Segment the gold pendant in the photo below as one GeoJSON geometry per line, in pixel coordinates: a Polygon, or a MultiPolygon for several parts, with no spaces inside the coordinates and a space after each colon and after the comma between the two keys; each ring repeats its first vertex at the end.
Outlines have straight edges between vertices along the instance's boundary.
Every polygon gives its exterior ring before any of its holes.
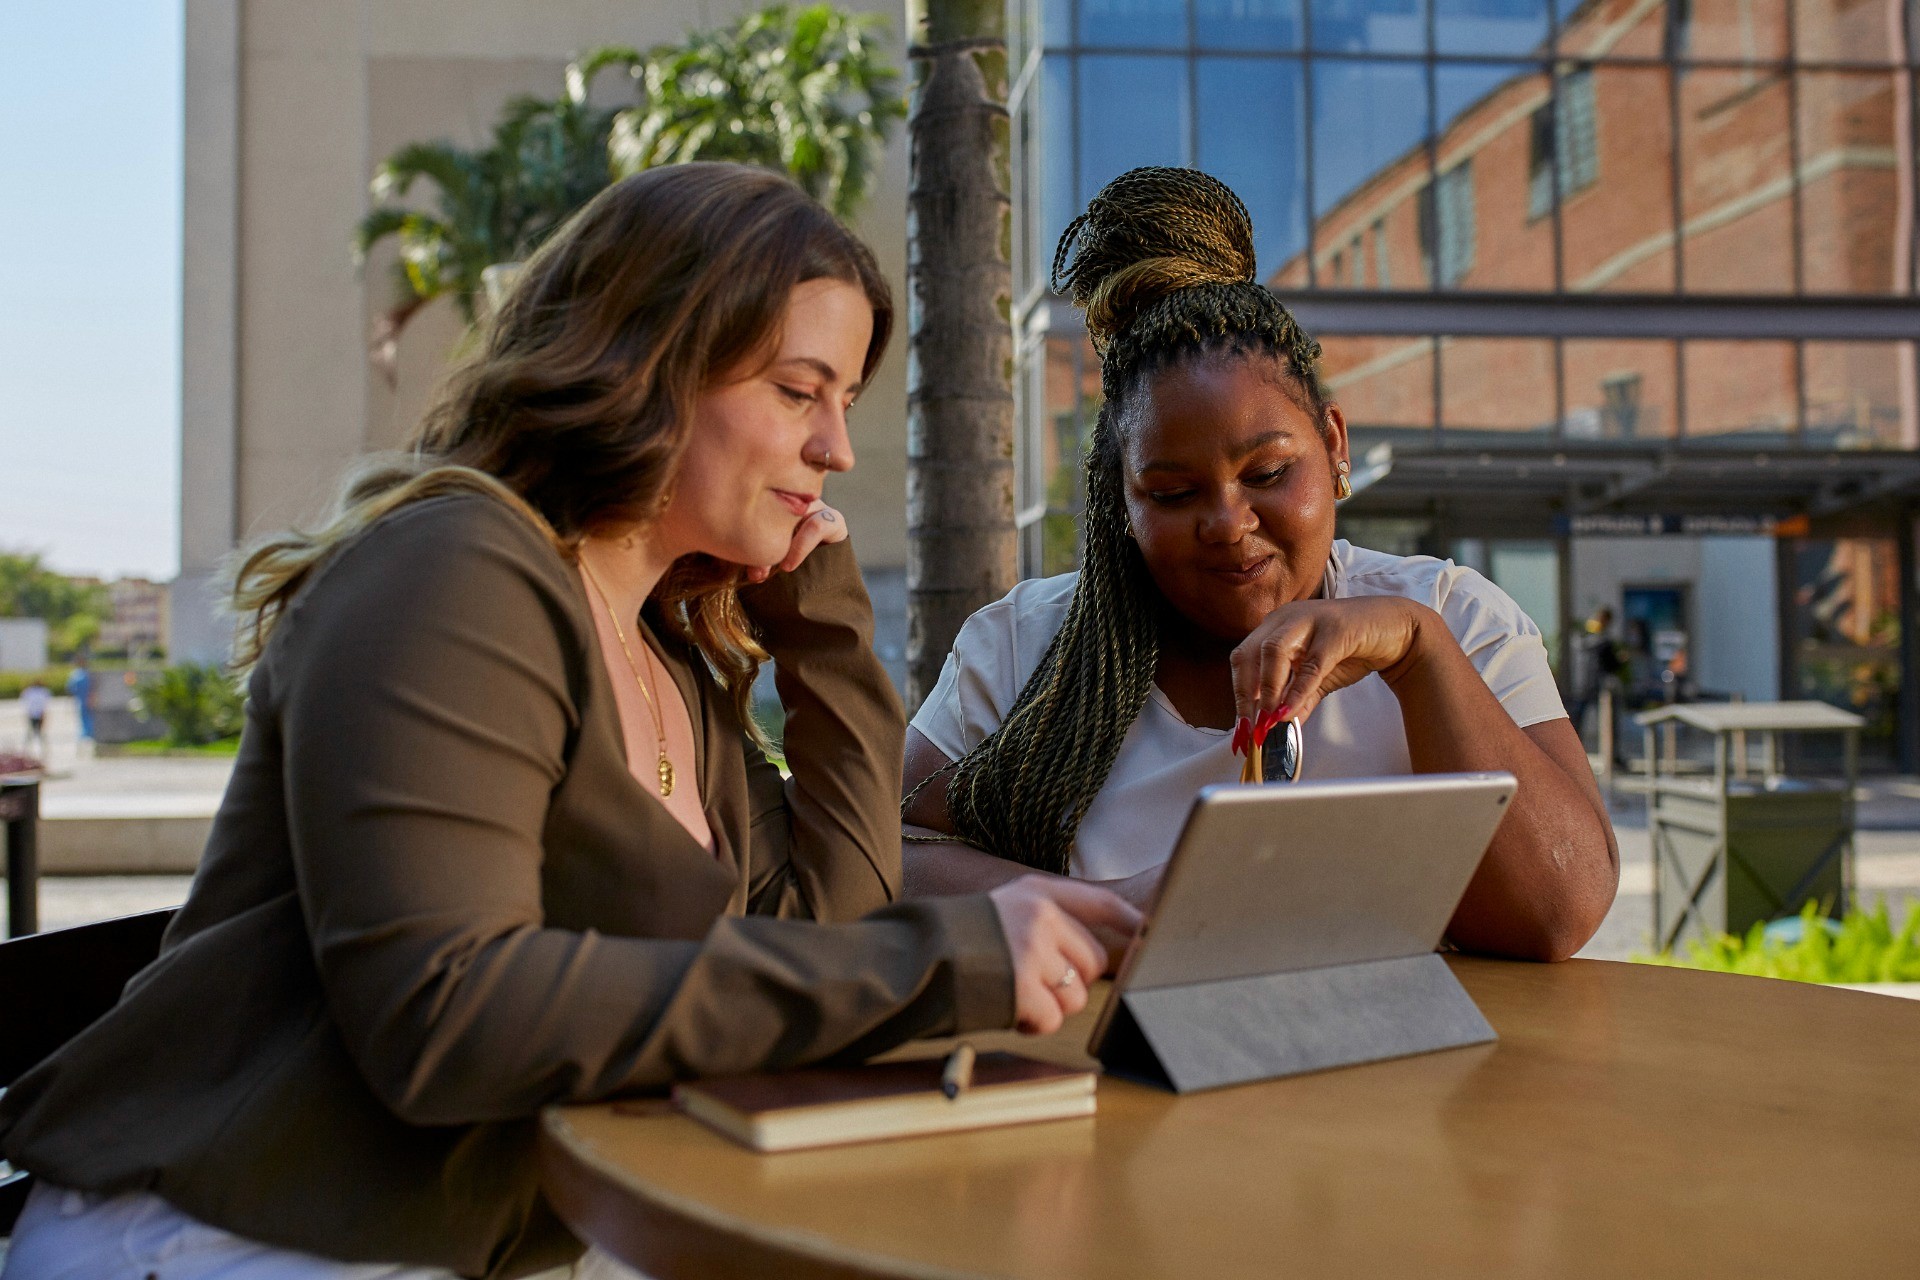
{"type": "Polygon", "coordinates": [[[662,798],[671,796],[675,783],[675,773],[674,766],[664,751],[659,757],[658,766],[658,773],[662,798]]]}

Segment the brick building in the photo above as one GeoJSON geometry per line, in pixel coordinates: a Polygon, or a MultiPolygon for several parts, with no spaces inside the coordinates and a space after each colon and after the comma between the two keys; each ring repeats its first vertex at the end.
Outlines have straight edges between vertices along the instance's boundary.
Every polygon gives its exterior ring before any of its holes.
{"type": "Polygon", "coordinates": [[[1488,571],[1558,640],[1600,604],[1622,618],[1643,695],[1656,695],[1676,665],[1703,694],[1822,697],[1868,712],[1870,759],[1914,767],[1920,758],[1914,533],[1920,486],[1920,396],[1916,396],[1914,13],[1900,0],[1032,0],[1015,10],[1016,278],[1029,569],[1052,573],[1073,561],[1074,458],[1099,402],[1097,368],[1071,309],[1045,289],[1044,270],[1060,227],[1107,178],[1138,163],[1193,164],[1229,181],[1253,210],[1262,272],[1325,346],[1324,376],[1351,423],[1363,489],[1343,512],[1343,534],[1381,549],[1450,555],[1488,571]]]}

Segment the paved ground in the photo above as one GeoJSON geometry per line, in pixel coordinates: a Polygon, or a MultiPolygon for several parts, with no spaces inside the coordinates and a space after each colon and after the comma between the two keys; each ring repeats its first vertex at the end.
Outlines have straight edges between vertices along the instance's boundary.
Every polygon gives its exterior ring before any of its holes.
{"type": "MultiPolygon", "coordinates": [[[[50,717],[51,763],[56,775],[44,788],[43,808],[50,816],[140,816],[213,813],[232,767],[228,760],[95,759],[80,750],[70,703],[60,698],[50,717]]],[[[1861,790],[1856,866],[1860,896],[1865,903],[1887,899],[1898,922],[1912,902],[1920,902],[1920,778],[1870,778],[1861,790]]],[[[1644,803],[1639,796],[1624,792],[1615,798],[1612,815],[1622,854],[1621,885],[1614,909],[1582,955],[1616,960],[1648,950],[1651,938],[1651,866],[1644,803]]],[[[130,877],[48,877],[41,884],[42,927],[57,928],[126,913],[173,905],[185,898],[189,876],[134,876],[130,877]]],[[[0,702],[0,748],[16,748],[24,738],[24,719],[15,702],[0,702]]]]}

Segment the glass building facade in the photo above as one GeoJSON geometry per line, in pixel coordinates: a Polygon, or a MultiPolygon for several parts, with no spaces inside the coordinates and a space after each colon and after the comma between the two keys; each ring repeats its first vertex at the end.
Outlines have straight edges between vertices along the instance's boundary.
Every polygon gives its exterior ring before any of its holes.
{"type": "Polygon", "coordinates": [[[1811,694],[1895,715],[1910,658],[1900,621],[1913,602],[1913,498],[1920,493],[1920,393],[1916,393],[1915,38],[1920,0],[1013,0],[1014,255],[1023,547],[1028,573],[1060,572],[1076,563],[1078,459],[1099,400],[1098,366],[1071,308],[1047,291],[1046,274],[1060,229],[1110,177],[1139,164],[1193,165],[1224,179],[1253,214],[1261,273],[1324,344],[1323,378],[1348,417],[1363,490],[1342,513],[1348,536],[1387,549],[1449,553],[1493,571],[1553,635],[1587,610],[1569,586],[1575,538],[1615,517],[1700,518],[1775,538],[1778,695],[1811,694]]]}

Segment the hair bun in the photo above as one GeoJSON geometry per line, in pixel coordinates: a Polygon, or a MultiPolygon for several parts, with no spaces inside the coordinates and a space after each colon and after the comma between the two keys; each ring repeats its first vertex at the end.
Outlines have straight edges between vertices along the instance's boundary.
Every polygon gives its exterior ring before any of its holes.
{"type": "Polygon", "coordinates": [[[1224,183],[1198,170],[1145,166],[1131,170],[1110,181],[1066,228],[1057,247],[1049,280],[1054,290],[1067,294],[1086,312],[1086,326],[1097,350],[1103,349],[1153,303],[1185,288],[1246,283],[1255,280],[1256,263],[1250,215],[1242,202],[1224,183]]]}

